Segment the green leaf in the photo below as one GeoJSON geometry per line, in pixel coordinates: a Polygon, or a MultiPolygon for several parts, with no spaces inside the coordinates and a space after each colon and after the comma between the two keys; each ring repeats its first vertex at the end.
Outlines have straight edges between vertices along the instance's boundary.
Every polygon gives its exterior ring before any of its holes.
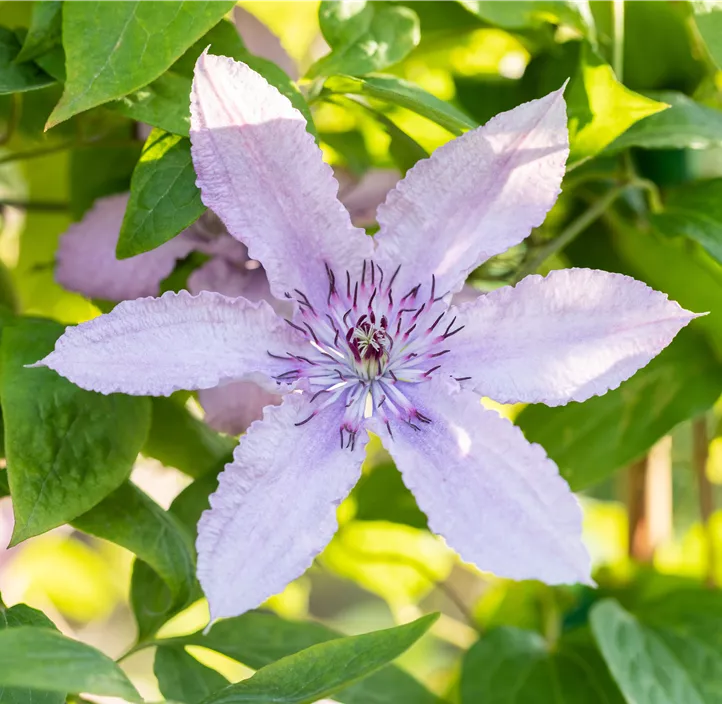
{"type": "Polygon", "coordinates": [[[351,494],[356,504],[356,510],[355,519],[365,521],[387,520],[408,525],[417,528],[427,528],[427,517],[419,508],[413,495],[404,484],[400,473],[393,462],[389,461],[374,467],[372,471],[363,475],[351,494]]]}
{"type": "Polygon", "coordinates": [[[21,45],[14,33],[5,27],[0,27],[0,95],[36,90],[54,84],[55,80],[33,63],[15,63],[21,49],[21,45]]]}
{"type": "Polygon", "coordinates": [[[361,75],[374,71],[379,71],[404,59],[420,42],[420,28],[418,16],[410,8],[360,0],[345,3],[323,0],[319,8],[319,23],[325,39],[331,47],[331,52],[312,65],[307,74],[312,78],[337,74],[361,75]]]}
{"type": "Polygon", "coordinates": [[[0,630],[0,687],[12,687],[33,688],[41,684],[45,691],[80,693],[85,692],[98,695],[117,696],[132,702],[142,702],[141,697],[122,671],[112,660],[96,649],[66,637],[53,630],[32,626],[19,626],[0,630]]]}
{"type": "Polygon", "coordinates": [[[74,527],[84,532],[115,543],[129,550],[151,567],[166,584],[173,604],[187,603],[195,587],[195,555],[191,538],[186,530],[173,515],[165,511],[132,483],[126,482],[93,509],[71,522],[74,527]]]}
{"type": "Polygon", "coordinates": [[[10,485],[15,513],[15,524],[12,545],[71,520],[88,510],[117,488],[128,476],[147,434],[150,423],[150,406],[148,400],[116,394],[106,395],[83,390],[47,368],[25,368],[52,352],[56,339],[64,332],[64,326],[53,321],[25,318],[4,329],[2,341],[2,377],[0,381],[0,399],[4,410],[5,442],[10,485]]]}
{"type": "Polygon", "coordinates": [[[613,230],[612,241],[614,249],[628,266],[630,274],[644,281],[654,288],[669,294],[671,298],[690,311],[710,313],[690,323],[692,328],[704,333],[712,344],[719,359],[722,359],[722,328],[719,317],[722,306],[722,266],[714,260],[700,247],[691,246],[689,241],[681,237],[675,238],[664,237],[651,230],[622,226],[613,230]]]}
{"type": "Polygon", "coordinates": [[[190,123],[189,102],[194,65],[201,53],[208,47],[210,53],[230,57],[243,62],[259,73],[291,101],[307,120],[309,131],[314,134],[313,118],[305,99],[296,85],[283,70],[273,63],[249,53],[232,22],[222,20],[193,45],[169,70],[152,83],[108,106],[128,117],[182,136],[188,136],[190,123]]]}
{"type": "Polygon", "coordinates": [[[110,113],[104,113],[104,116],[112,118],[112,122],[104,120],[109,141],[118,141],[118,146],[95,146],[75,149],[70,152],[70,215],[78,222],[98,198],[120,193],[125,193],[129,190],[131,177],[141,153],[142,144],[131,137],[135,126],[126,120],[110,113]]]}
{"type": "Polygon", "coordinates": [[[697,27],[711,56],[718,67],[722,68],[722,7],[719,3],[712,0],[693,0],[694,15],[697,27]]]}
{"type": "Polygon", "coordinates": [[[587,704],[620,704],[624,701],[589,637],[564,637],[553,648],[537,633],[509,627],[495,628],[483,636],[465,655],[461,678],[461,704],[528,704],[565,704],[570,701],[587,704]]]}
{"type": "MultiPolygon", "coordinates": [[[[318,623],[287,621],[269,612],[251,611],[241,616],[216,622],[207,635],[200,633],[171,640],[182,645],[198,645],[217,651],[254,669],[259,669],[271,663],[320,643],[324,643],[340,638],[340,634],[318,623]]],[[[440,700],[408,674],[393,666],[389,666],[334,695],[335,700],[344,704],[398,704],[402,701],[417,704],[440,704],[440,700]]]]}
{"type": "Polygon", "coordinates": [[[325,81],[323,90],[331,94],[356,94],[385,101],[408,109],[438,124],[457,136],[477,125],[473,120],[456,108],[424,90],[415,84],[394,76],[377,74],[359,78],[348,76],[333,76],[325,81]]]}
{"type": "Polygon", "coordinates": [[[192,161],[189,140],[155,128],[148,138],[132,176],[130,197],[122,225],[117,248],[117,256],[122,259],[131,257],[155,248],[170,240],[198,219],[206,209],[201,200],[199,191],[195,184],[196,176],[192,161]]]}
{"type": "Polygon", "coordinates": [[[571,149],[570,162],[579,161],[597,154],[636,122],[666,108],[665,104],[631,91],[618,81],[611,67],[584,44],[578,72],[568,89],[567,94],[571,149]]]}
{"type": "Polygon", "coordinates": [[[218,471],[227,462],[231,461],[233,449],[238,444],[235,439],[215,432],[205,423],[191,414],[185,407],[183,403],[173,398],[158,397],[151,399],[152,413],[152,420],[147,439],[142,451],[146,455],[157,459],[166,466],[174,467],[194,478],[204,475],[214,470],[218,471]]]}
{"type": "Polygon", "coordinates": [[[683,94],[672,91],[648,93],[654,99],[670,104],[670,108],[638,122],[609,146],[608,151],[614,152],[632,147],[639,147],[649,149],[705,149],[716,146],[722,145],[722,112],[698,103],[683,94]]]}
{"type": "Polygon", "coordinates": [[[611,673],[628,702],[642,702],[653,701],[657,704],[718,704],[722,679],[722,657],[718,646],[712,649],[707,642],[700,643],[691,638],[676,636],[646,625],[624,609],[615,600],[607,599],[595,604],[590,613],[591,626],[598,645],[611,673]]]}
{"type": "Polygon", "coordinates": [[[266,666],[250,678],[226,688],[206,699],[206,704],[233,704],[237,702],[299,704],[312,704],[322,698],[330,696],[382,668],[404,652],[427,632],[437,618],[438,614],[431,614],[406,625],[362,635],[335,639],[311,647],[266,666]]]}
{"type": "Polygon", "coordinates": [[[461,5],[478,17],[491,24],[507,29],[515,29],[536,28],[546,23],[563,24],[573,27],[584,33],[593,32],[594,28],[594,20],[587,2],[575,2],[559,0],[519,0],[512,2],[504,2],[484,0],[460,0],[461,5]]]}
{"type": "Polygon", "coordinates": [[[681,422],[704,412],[713,406],[722,391],[722,366],[704,338],[692,330],[684,329],[667,349],[618,388],[584,402],[552,408],[537,404],[526,407],[516,420],[529,441],[541,444],[560,468],[560,472],[576,492],[599,481],[643,454],[658,440],[681,422]]]}
{"type": "Polygon", "coordinates": [[[88,1],[64,5],[62,33],[65,51],[67,76],[64,94],[48,120],[47,128],[52,127],[78,113],[128,94],[155,80],[234,6],[236,2],[124,2],[88,1]]]}
{"type": "Polygon", "coordinates": [[[169,70],[151,83],[107,106],[129,118],[175,134],[188,137],[190,124],[190,112],[188,102],[192,83],[191,79],[169,70]]]}
{"type": "Polygon", "coordinates": [[[196,704],[207,698],[213,693],[227,686],[229,682],[223,675],[199,662],[181,647],[157,647],[155,656],[153,670],[158,682],[160,690],[165,699],[169,701],[181,702],[185,704],[196,704]]]}
{"type": "Polygon", "coordinates": [[[36,0],[33,5],[31,22],[21,50],[16,59],[18,63],[32,60],[46,53],[61,43],[62,2],[58,0],[36,0]]]}
{"type": "MultiPolygon", "coordinates": [[[[153,562],[139,554],[139,559],[135,560],[131,581],[130,598],[133,610],[138,626],[140,640],[146,639],[153,635],[172,617],[201,597],[202,593],[200,586],[193,575],[187,575],[190,579],[190,586],[178,597],[174,597],[169,587],[152,567],[153,562]]],[[[209,508],[208,496],[217,488],[217,477],[211,473],[195,481],[183,490],[175,499],[169,508],[168,515],[181,530],[185,531],[187,545],[191,551],[193,560],[195,555],[194,544],[197,524],[203,511],[209,508]]]]}
{"type": "MultiPolygon", "coordinates": [[[[53,622],[43,613],[24,604],[18,604],[7,609],[0,599],[0,630],[22,626],[36,626],[51,629],[55,629],[53,622]]],[[[5,687],[0,689],[0,704],[63,704],[66,697],[66,692],[55,692],[41,691],[37,689],[5,687]]]]}
{"type": "Polygon", "coordinates": [[[714,258],[722,264],[722,179],[713,179],[706,181],[698,181],[669,190],[666,194],[664,212],[650,215],[653,226],[665,236],[673,237],[683,235],[699,243],[714,258]]]}

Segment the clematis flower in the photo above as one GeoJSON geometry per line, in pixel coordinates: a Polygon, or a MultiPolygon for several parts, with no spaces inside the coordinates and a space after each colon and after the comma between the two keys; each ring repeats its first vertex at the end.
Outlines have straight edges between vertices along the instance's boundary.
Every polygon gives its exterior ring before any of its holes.
{"type": "Polygon", "coordinates": [[[206,389],[237,380],[250,380],[285,396],[243,435],[198,526],[198,573],[214,618],[235,615],[258,605],[302,573],[331,538],[336,528],[335,509],[358,479],[369,430],[380,436],[436,532],[468,562],[511,579],[535,578],[552,584],[590,581],[590,559],[581,540],[581,507],[541,447],[527,442],[518,428],[480,404],[481,394],[502,402],[542,402],[552,405],[581,401],[614,388],[653,358],[695,316],[643,284],[623,275],[575,268],[528,278],[459,306],[449,303],[471,270],[490,257],[520,242],[542,221],[558,195],[568,153],[565,106],[561,90],[500,115],[442,147],[407,173],[378,210],[379,233],[373,238],[353,226],[347,211],[336,198],[337,185],[297,110],[259,75],[233,59],[203,54],[196,65],[191,102],[192,155],[203,200],[264,267],[273,296],[297,304],[293,318],[279,318],[269,304],[212,293],[172,293],[120,303],[112,312],[66,331],[40,365],[48,366],[82,387],[104,393],[167,395],[178,389],[206,389]]]}

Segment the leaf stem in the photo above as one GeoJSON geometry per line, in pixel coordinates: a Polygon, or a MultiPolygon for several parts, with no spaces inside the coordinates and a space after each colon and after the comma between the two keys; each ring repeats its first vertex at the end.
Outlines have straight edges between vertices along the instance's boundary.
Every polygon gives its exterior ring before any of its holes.
{"type": "Polygon", "coordinates": [[[619,83],[623,83],[625,28],[624,24],[625,16],[624,0],[613,0],[612,4],[613,26],[613,44],[612,67],[619,83]]]}
{"type": "Polygon", "coordinates": [[[20,109],[19,106],[19,95],[16,93],[10,96],[10,105],[9,114],[5,131],[0,137],[0,146],[5,145],[11,138],[14,132],[18,122],[20,109]]]}
{"type": "Polygon", "coordinates": [[[564,229],[559,236],[535,250],[532,255],[518,270],[512,280],[512,284],[518,283],[524,277],[534,272],[550,257],[563,249],[604,213],[617,198],[633,184],[629,183],[611,189],[606,193],[587,210],[564,229]]]}
{"type": "Polygon", "coordinates": [[[706,467],[709,449],[709,441],[705,416],[701,416],[692,422],[693,444],[693,459],[692,463],[698,486],[698,493],[699,509],[707,555],[706,581],[709,587],[715,587],[716,561],[716,554],[714,541],[710,523],[712,515],[714,511],[712,486],[706,472],[706,467]]]}
{"type": "Polygon", "coordinates": [[[115,148],[128,146],[138,143],[134,140],[117,140],[105,142],[90,139],[86,141],[70,141],[36,149],[11,153],[4,156],[0,157],[0,165],[11,162],[26,160],[42,157],[51,154],[72,149],[82,149],[90,147],[103,148],[115,148]]]}
{"type": "Polygon", "coordinates": [[[63,212],[69,210],[69,203],[65,202],[43,201],[28,201],[6,200],[0,200],[0,209],[4,207],[12,207],[17,209],[29,211],[52,212],[63,212]]]}

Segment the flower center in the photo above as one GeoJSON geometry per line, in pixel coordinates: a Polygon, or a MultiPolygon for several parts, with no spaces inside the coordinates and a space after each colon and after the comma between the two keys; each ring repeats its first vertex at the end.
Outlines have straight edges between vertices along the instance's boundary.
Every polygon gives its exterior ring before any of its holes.
{"type": "Polygon", "coordinates": [[[391,433],[390,421],[394,416],[419,431],[420,424],[432,422],[415,407],[409,396],[414,384],[426,382],[443,367],[444,357],[449,351],[446,341],[463,329],[450,314],[446,295],[436,296],[435,277],[426,285],[420,283],[400,296],[396,295],[393,286],[400,267],[388,278],[375,262],[364,262],[360,278],[354,281],[349,271],[339,280],[331,268],[326,266],[329,285],[326,301],[311,300],[300,290],[286,293],[287,298],[295,300],[299,307],[294,319],[285,321],[305,336],[308,342],[308,351],[303,354],[268,352],[274,357],[288,362],[289,369],[275,378],[280,383],[300,382],[299,390],[310,394],[311,414],[297,425],[308,422],[323,409],[334,403],[343,404],[344,410],[340,433],[342,447],[353,447],[357,433],[366,418],[377,415],[391,433]]]}

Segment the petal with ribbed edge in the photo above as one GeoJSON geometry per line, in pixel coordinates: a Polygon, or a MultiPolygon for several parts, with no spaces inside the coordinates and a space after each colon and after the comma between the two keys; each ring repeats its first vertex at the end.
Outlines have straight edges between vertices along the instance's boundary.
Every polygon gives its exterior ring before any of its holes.
{"type": "Polygon", "coordinates": [[[192,155],[203,202],[221,218],[230,233],[248,246],[250,256],[264,265],[274,296],[283,299],[286,292],[303,291],[312,302],[324,302],[329,292],[328,266],[340,277],[347,269],[356,277],[360,273],[363,260],[371,256],[373,244],[363,231],[353,227],[348,213],[337,199],[338,185],[312,137],[305,129],[305,121],[289,100],[243,63],[203,53],[196,64],[191,101],[191,129],[192,155]]]}
{"type": "Polygon", "coordinates": [[[529,276],[514,287],[503,287],[459,308],[457,322],[466,327],[449,340],[450,353],[446,355],[445,368],[458,378],[471,377],[462,384],[501,403],[538,402],[553,406],[573,401],[582,401],[616,387],[655,357],[696,314],[686,311],[663,294],[628,276],[589,269],[566,269],[552,272],[547,277],[529,276]]]}
{"type": "Polygon", "coordinates": [[[418,423],[419,431],[405,423],[392,421],[393,438],[381,423],[375,423],[373,429],[379,434],[429,521],[429,526],[467,561],[486,571],[514,579],[537,579],[551,584],[590,582],[590,558],[581,540],[582,513],[576,499],[541,446],[528,443],[519,429],[493,411],[483,409],[478,396],[448,379],[438,378],[430,382],[407,386],[406,395],[417,410],[430,419],[430,423],[418,423]]]}
{"type": "Polygon", "coordinates": [[[401,269],[395,283],[404,292],[435,274],[438,292],[457,292],[469,273],[490,257],[506,250],[528,236],[532,228],[540,225],[559,194],[568,151],[568,138],[564,98],[560,90],[496,116],[487,123],[438,148],[430,158],[418,161],[378,209],[377,262],[385,269],[394,270],[400,263],[401,269]]]}
{"type": "Polygon", "coordinates": [[[309,400],[293,392],[285,396],[281,405],[267,407],[262,421],[253,424],[234,452],[234,460],[220,476],[218,489],[210,498],[211,508],[203,514],[198,527],[198,576],[209,602],[212,619],[237,615],[257,606],[303,573],[329,541],[336,530],[336,509],[359,478],[367,438],[359,436],[354,449],[340,449],[339,430],[344,410],[343,405],[329,407],[303,425],[296,425],[309,416],[309,400]]]}
{"type": "Polygon", "coordinates": [[[98,199],[80,221],[72,225],[60,239],[57,253],[56,280],[62,287],[89,297],[112,301],[118,301],[159,294],[160,283],[173,271],[176,261],[185,257],[194,249],[194,242],[184,233],[153,250],[128,259],[118,260],[115,253],[129,194],[121,194],[98,199]]]}
{"type": "Polygon", "coordinates": [[[303,337],[282,321],[264,301],[252,303],[242,298],[230,299],[216,293],[203,292],[195,297],[183,290],[179,293],[168,292],[159,298],[148,298],[122,302],[109,313],[66,330],[56,343],[55,350],[35,365],[50,367],[82,388],[107,394],[117,392],[135,395],[168,395],[179,389],[202,389],[237,380],[253,380],[271,391],[280,389],[272,377],[288,371],[288,363],[271,356],[269,351],[279,355],[289,352],[304,354],[307,348],[303,337]]]}

